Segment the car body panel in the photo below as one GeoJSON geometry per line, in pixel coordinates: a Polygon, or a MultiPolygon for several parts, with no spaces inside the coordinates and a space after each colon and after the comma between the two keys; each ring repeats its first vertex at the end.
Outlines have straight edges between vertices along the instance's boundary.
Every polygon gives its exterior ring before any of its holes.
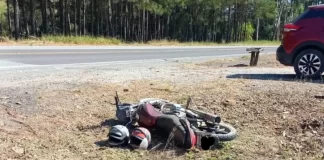
{"type": "Polygon", "coordinates": [[[316,48],[324,51],[324,5],[320,5],[316,6],[312,6],[306,11],[290,23],[286,24],[285,27],[292,28],[292,30],[287,29],[285,32],[285,28],[282,34],[282,41],[280,45],[277,50],[277,59],[281,64],[288,65],[293,65],[294,59],[297,55],[303,48],[310,47],[316,48]]]}

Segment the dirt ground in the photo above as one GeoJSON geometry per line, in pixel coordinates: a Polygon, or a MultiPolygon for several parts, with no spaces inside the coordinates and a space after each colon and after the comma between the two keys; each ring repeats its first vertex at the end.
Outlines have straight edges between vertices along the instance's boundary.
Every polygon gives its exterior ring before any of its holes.
{"type": "MultiPolygon", "coordinates": [[[[315,81],[311,82],[306,81],[253,79],[244,78],[221,78],[217,80],[207,81],[190,86],[182,83],[171,83],[167,81],[145,81],[137,80],[127,84],[95,82],[63,88],[42,88],[32,89],[27,87],[23,88],[1,88],[0,93],[0,159],[133,159],[233,159],[256,159],[260,160],[289,159],[322,159],[324,155],[324,111],[322,82],[315,81]],[[116,123],[115,118],[114,98],[115,91],[119,92],[121,100],[127,102],[137,102],[140,98],[153,97],[162,98],[183,104],[189,95],[193,97],[194,104],[203,110],[220,115],[224,121],[233,125],[238,131],[238,136],[236,140],[224,143],[223,147],[216,150],[202,151],[198,150],[184,151],[170,147],[164,150],[150,151],[133,151],[128,149],[112,148],[105,146],[105,141],[110,127],[116,123]]],[[[213,68],[248,67],[243,65],[233,66],[239,64],[248,64],[249,59],[244,57],[233,59],[226,59],[190,65],[196,68],[203,67],[213,68]]],[[[274,55],[267,55],[260,59],[259,67],[278,68],[284,67],[275,61],[274,55]]]]}
{"type": "MultiPolygon", "coordinates": [[[[199,63],[195,65],[199,66],[204,66],[216,68],[233,67],[248,67],[248,66],[250,62],[250,55],[246,55],[246,56],[237,57],[233,58],[220,58],[215,60],[199,63]]],[[[264,67],[279,68],[285,67],[278,62],[277,63],[275,54],[268,53],[266,54],[262,53],[259,57],[258,64],[256,64],[260,67],[264,67]]]]}

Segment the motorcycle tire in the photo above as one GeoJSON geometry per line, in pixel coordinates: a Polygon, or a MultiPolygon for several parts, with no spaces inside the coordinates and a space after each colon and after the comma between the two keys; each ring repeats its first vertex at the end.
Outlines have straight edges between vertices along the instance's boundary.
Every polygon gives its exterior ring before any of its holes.
{"type": "Polygon", "coordinates": [[[230,141],[234,140],[237,136],[237,130],[232,126],[226,123],[220,123],[219,125],[220,129],[225,129],[225,133],[216,133],[216,134],[220,141],[230,141]]]}

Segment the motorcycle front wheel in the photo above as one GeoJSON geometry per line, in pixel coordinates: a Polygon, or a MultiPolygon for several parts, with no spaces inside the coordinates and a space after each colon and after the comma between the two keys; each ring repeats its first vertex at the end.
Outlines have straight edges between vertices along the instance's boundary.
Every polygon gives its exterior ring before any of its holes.
{"type": "Polygon", "coordinates": [[[216,134],[220,141],[230,141],[234,140],[237,136],[237,131],[234,127],[229,124],[225,123],[221,123],[220,122],[219,127],[216,132],[216,134]]]}

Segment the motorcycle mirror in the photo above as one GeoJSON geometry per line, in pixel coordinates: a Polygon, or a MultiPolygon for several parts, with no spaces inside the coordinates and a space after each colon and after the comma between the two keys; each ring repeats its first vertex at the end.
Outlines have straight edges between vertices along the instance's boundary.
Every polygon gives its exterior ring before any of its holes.
{"type": "Polygon", "coordinates": [[[117,106],[117,109],[120,104],[120,100],[118,94],[118,92],[116,90],[115,102],[116,108],[117,106]]]}
{"type": "Polygon", "coordinates": [[[188,109],[190,104],[192,100],[191,96],[189,96],[187,100],[186,109],[188,109]]]}

